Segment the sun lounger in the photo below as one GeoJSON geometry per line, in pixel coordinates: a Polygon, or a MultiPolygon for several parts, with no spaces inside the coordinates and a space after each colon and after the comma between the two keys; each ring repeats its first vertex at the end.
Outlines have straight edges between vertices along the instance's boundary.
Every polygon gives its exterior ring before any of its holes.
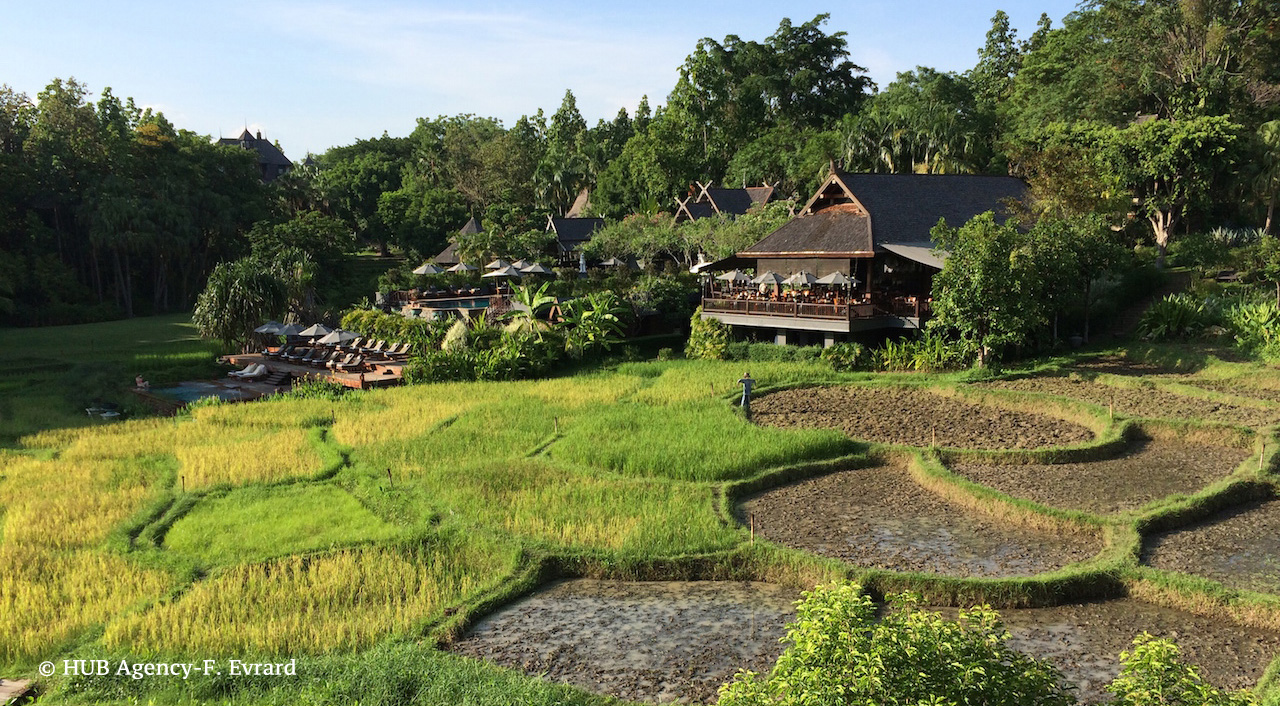
{"type": "Polygon", "coordinates": [[[258,363],[252,363],[244,369],[239,371],[231,371],[228,375],[235,378],[242,379],[249,379],[260,376],[268,370],[265,365],[258,363]]]}
{"type": "Polygon", "coordinates": [[[295,350],[296,346],[292,344],[288,344],[279,348],[274,351],[268,350],[264,352],[264,355],[269,358],[278,359],[286,356],[290,354],[295,350]]]}
{"type": "Polygon", "coordinates": [[[312,350],[311,348],[296,348],[283,357],[290,361],[299,361],[311,354],[312,350]]]}
{"type": "Polygon", "coordinates": [[[335,366],[335,369],[342,372],[352,372],[360,370],[364,367],[365,360],[363,356],[357,355],[352,361],[344,363],[340,363],[335,366]]]}
{"type": "Polygon", "coordinates": [[[349,363],[356,358],[358,354],[354,353],[349,353],[341,359],[330,360],[326,365],[326,367],[332,370],[337,369],[337,365],[349,363]]]}

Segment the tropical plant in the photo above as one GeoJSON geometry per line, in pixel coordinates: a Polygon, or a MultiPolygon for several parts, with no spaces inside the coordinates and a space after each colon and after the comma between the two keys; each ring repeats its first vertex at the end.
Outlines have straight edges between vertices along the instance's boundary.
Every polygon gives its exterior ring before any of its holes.
{"type": "Polygon", "coordinates": [[[698,306],[690,320],[690,336],[685,349],[685,358],[698,359],[723,360],[727,358],[729,341],[729,327],[718,320],[713,318],[705,318],[702,314],[702,308],[698,306]]]}
{"type": "Polygon", "coordinates": [[[1006,643],[1009,637],[995,610],[985,606],[960,611],[960,621],[950,621],[920,608],[918,598],[908,595],[891,597],[889,610],[878,620],[876,603],[852,582],[838,582],[806,592],[783,641],[788,644],[772,672],[764,676],[748,671],[740,672],[720,690],[719,706],[804,706],[856,704],[985,704],[989,706],[1036,704],[1047,706],[1073,704],[1074,700],[1061,684],[1059,673],[1047,663],[1014,651],[1006,643]]]}
{"type": "Polygon", "coordinates": [[[579,358],[592,353],[610,350],[613,344],[622,340],[624,330],[621,317],[627,314],[630,308],[609,290],[589,294],[567,303],[564,324],[567,332],[565,342],[567,353],[579,358]]]}
{"type": "Polygon", "coordinates": [[[539,318],[556,302],[556,298],[546,294],[552,283],[546,282],[536,289],[529,285],[523,285],[513,288],[511,300],[520,307],[513,308],[502,317],[509,322],[505,330],[510,333],[532,333],[540,337],[550,326],[539,318]]]}
{"type": "Polygon", "coordinates": [[[198,297],[192,319],[202,336],[220,339],[228,345],[246,346],[253,336],[253,330],[267,320],[282,316],[287,307],[289,291],[285,283],[254,257],[239,260],[218,265],[210,276],[205,289],[198,297]]]}
{"type": "Polygon", "coordinates": [[[865,345],[857,342],[842,342],[822,350],[821,359],[828,362],[834,370],[842,372],[856,370],[867,365],[871,357],[869,351],[865,345]]]}
{"type": "Polygon", "coordinates": [[[1142,316],[1137,327],[1138,333],[1145,338],[1156,341],[1184,339],[1196,335],[1213,322],[1214,312],[1203,299],[1199,299],[1189,294],[1169,294],[1163,299],[1152,304],[1142,316]]]}
{"type": "Polygon", "coordinates": [[[1168,639],[1158,639],[1145,632],[1135,638],[1132,650],[1121,652],[1121,673],[1106,688],[1117,697],[1111,702],[1111,706],[1248,706],[1257,702],[1248,692],[1229,693],[1221,691],[1204,680],[1197,667],[1181,661],[1179,647],[1168,639]]]}

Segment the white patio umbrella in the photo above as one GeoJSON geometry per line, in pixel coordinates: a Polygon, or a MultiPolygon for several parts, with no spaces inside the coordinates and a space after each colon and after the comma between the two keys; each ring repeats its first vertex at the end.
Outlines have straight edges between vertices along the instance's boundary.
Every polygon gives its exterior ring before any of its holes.
{"type": "Polygon", "coordinates": [[[817,282],[817,278],[807,271],[802,271],[791,275],[785,280],[784,284],[795,286],[811,285],[817,282]]]}
{"type": "Polygon", "coordinates": [[[500,258],[498,258],[486,265],[484,269],[493,270],[499,270],[505,268],[511,267],[512,264],[500,258]]]}
{"type": "Polygon", "coordinates": [[[318,343],[325,344],[339,344],[348,342],[360,337],[356,332],[340,329],[335,329],[319,339],[318,343]]]}
{"type": "Polygon", "coordinates": [[[524,259],[520,259],[510,264],[510,266],[515,269],[522,272],[526,270],[534,264],[524,259]]]}
{"type": "Polygon", "coordinates": [[[751,282],[751,278],[749,276],[737,269],[732,270],[732,271],[716,276],[716,279],[723,281],[734,283],[746,283],[751,282]]]}
{"type": "Polygon", "coordinates": [[[426,262],[412,271],[413,274],[418,275],[437,275],[443,273],[445,270],[430,262],[426,262]]]}
{"type": "Polygon", "coordinates": [[[300,336],[313,338],[323,336],[334,330],[320,323],[317,323],[306,329],[299,332],[300,336]]]}
{"type": "Polygon", "coordinates": [[[818,279],[814,282],[818,284],[840,286],[856,286],[859,281],[855,278],[849,278],[841,272],[836,271],[818,279]]]}
{"type": "Polygon", "coordinates": [[[462,262],[459,263],[447,269],[448,272],[459,273],[472,272],[477,270],[477,268],[462,262]]]}
{"type": "Polygon", "coordinates": [[[283,336],[298,335],[304,328],[298,323],[283,324],[277,333],[283,336]]]}
{"type": "Polygon", "coordinates": [[[486,273],[482,275],[482,278],[510,277],[519,278],[522,274],[509,265],[503,267],[486,273]]]}
{"type": "Polygon", "coordinates": [[[771,271],[767,271],[750,280],[754,284],[767,284],[777,286],[783,283],[784,278],[780,275],[771,271]]]}
{"type": "Polygon", "coordinates": [[[254,329],[254,332],[265,334],[279,334],[282,324],[275,321],[270,321],[254,329]]]}
{"type": "Polygon", "coordinates": [[[553,271],[539,263],[534,263],[520,269],[521,274],[536,275],[554,275],[553,271]]]}

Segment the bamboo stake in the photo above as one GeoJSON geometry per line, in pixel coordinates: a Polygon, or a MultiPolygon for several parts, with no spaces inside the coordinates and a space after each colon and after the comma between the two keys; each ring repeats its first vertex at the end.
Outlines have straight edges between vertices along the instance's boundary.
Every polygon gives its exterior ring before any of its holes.
{"type": "Polygon", "coordinates": [[[394,489],[394,484],[392,476],[392,472],[389,466],[386,470],[388,475],[389,485],[391,489],[394,489]]]}
{"type": "Polygon", "coordinates": [[[753,545],[754,543],[755,530],[754,525],[754,513],[750,513],[750,540],[753,545]]]}

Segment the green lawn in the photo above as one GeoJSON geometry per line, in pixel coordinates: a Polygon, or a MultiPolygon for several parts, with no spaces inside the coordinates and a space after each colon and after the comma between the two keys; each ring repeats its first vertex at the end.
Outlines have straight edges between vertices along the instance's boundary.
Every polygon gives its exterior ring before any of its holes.
{"type": "Polygon", "coordinates": [[[81,325],[22,329],[0,329],[0,350],[5,353],[0,365],[0,446],[12,446],[20,436],[47,429],[84,426],[100,422],[87,416],[84,410],[98,400],[113,402],[138,415],[147,412],[127,391],[138,374],[158,386],[184,380],[220,376],[223,369],[212,362],[215,356],[223,351],[218,343],[200,339],[187,313],[170,315],[81,325]]]}

